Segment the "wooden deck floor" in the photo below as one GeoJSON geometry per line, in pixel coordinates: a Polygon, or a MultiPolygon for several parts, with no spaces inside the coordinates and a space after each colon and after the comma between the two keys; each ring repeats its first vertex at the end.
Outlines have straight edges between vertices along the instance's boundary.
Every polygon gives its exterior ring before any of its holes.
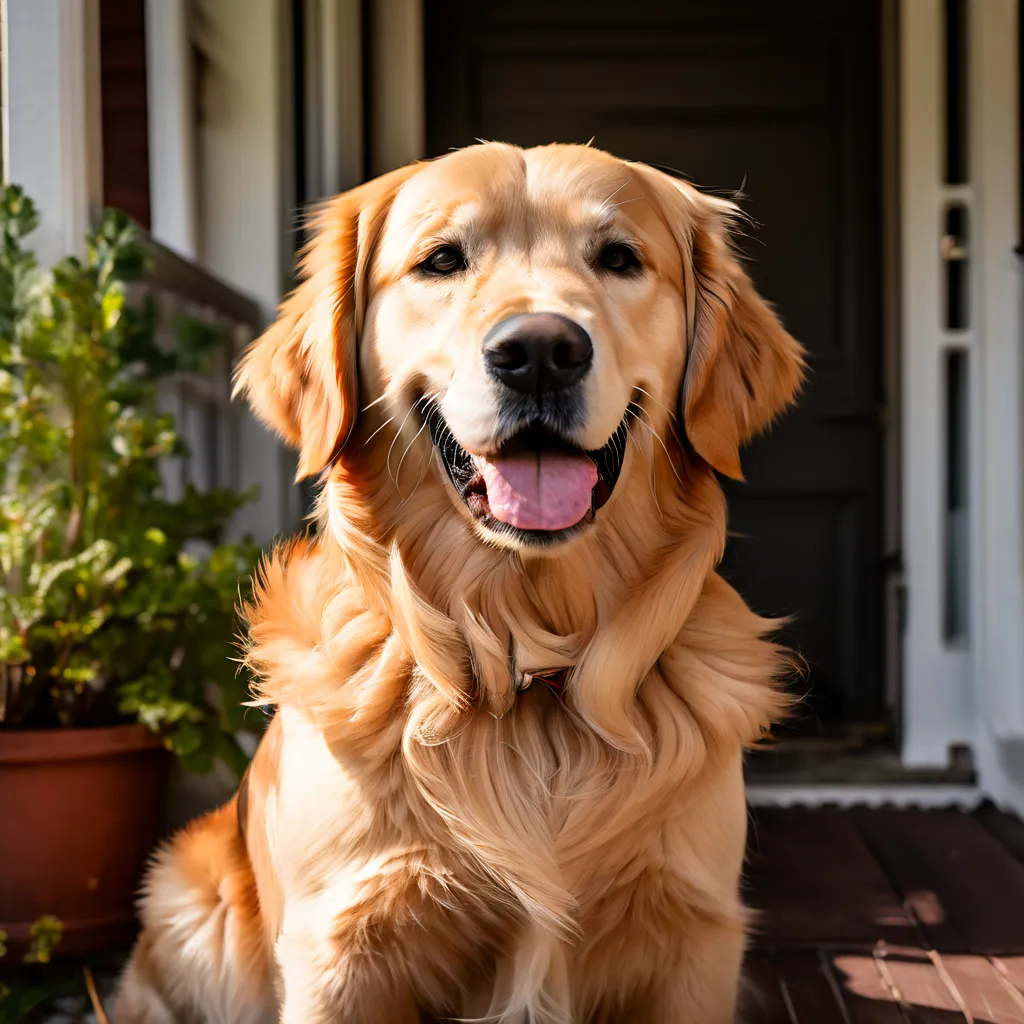
{"type": "MultiPolygon", "coordinates": [[[[1024,1024],[1024,822],[984,808],[970,815],[951,810],[758,809],[751,820],[747,899],[759,912],[758,936],[748,960],[749,989],[742,1024],[1024,1024]]],[[[27,1019],[48,1024],[96,1024],[83,993],[75,999],[63,999],[59,1013],[42,1011],[27,1019]]],[[[116,955],[92,961],[104,998],[113,993],[116,955]]]]}
{"type": "Polygon", "coordinates": [[[748,901],[761,912],[757,940],[749,958],[748,1021],[757,1024],[1024,1024],[1024,823],[987,807],[969,815],[954,810],[760,809],[754,814],[750,836],[748,901]]]}

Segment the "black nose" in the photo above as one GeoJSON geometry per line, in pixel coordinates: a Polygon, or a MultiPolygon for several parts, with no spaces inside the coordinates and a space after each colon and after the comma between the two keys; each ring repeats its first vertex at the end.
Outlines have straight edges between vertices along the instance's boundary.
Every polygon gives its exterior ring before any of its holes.
{"type": "Polygon", "coordinates": [[[485,336],[483,346],[484,358],[491,375],[509,387],[522,392],[535,393],[565,388],[581,379],[589,370],[593,356],[593,347],[589,335],[579,324],[564,316],[553,313],[531,313],[512,316],[493,327],[485,336]]]}

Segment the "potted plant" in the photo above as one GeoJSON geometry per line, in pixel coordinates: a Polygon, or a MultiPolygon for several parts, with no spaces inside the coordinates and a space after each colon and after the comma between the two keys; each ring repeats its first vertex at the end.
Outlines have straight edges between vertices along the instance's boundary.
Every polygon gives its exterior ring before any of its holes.
{"type": "Polygon", "coordinates": [[[240,771],[246,759],[237,742],[247,684],[232,656],[236,605],[258,555],[252,544],[222,544],[223,528],[248,495],[187,489],[181,500],[167,500],[161,485],[161,465],[185,452],[171,420],[155,411],[160,380],[186,369],[197,373],[218,337],[209,330],[189,330],[171,352],[158,344],[153,304],[129,303],[125,296],[147,267],[144,240],[126,216],[109,212],[89,239],[86,259],[67,258],[45,275],[22,244],[38,220],[32,203],[13,185],[0,193],[0,871],[0,926],[14,955],[27,948],[33,923],[52,914],[62,921],[61,951],[80,953],[115,940],[131,930],[135,891],[144,863],[160,833],[167,750],[193,771],[207,771],[218,758],[240,771]]]}

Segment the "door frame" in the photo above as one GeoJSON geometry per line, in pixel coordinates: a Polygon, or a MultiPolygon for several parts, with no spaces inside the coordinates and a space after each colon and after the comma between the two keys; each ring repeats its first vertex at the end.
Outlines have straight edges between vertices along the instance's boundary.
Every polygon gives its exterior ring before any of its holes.
{"type": "Polygon", "coordinates": [[[1024,776],[1019,767],[1024,721],[1024,504],[1021,492],[1022,439],[1021,268],[1017,248],[1019,95],[1018,90],[1018,0],[967,3],[967,182],[947,185],[944,178],[945,108],[944,0],[904,0],[901,6],[901,266],[903,418],[903,523],[908,602],[903,650],[904,762],[911,766],[944,765],[957,744],[971,747],[984,789],[1024,804],[1024,776]],[[967,417],[966,636],[944,636],[942,605],[949,552],[944,545],[948,451],[943,363],[951,352],[961,352],[968,368],[967,417]],[[944,263],[940,250],[946,208],[952,203],[963,204],[969,219],[967,292],[970,316],[966,329],[949,331],[943,321],[944,263]]]}

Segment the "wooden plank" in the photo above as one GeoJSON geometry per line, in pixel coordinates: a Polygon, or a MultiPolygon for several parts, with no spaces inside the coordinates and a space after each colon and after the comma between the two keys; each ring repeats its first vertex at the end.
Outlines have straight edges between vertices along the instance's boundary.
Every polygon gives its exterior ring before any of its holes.
{"type": "Polygon", "coordinates": [[[876,957],[877,962],[884,981],[899,1004],[908,1024],[963,1024],[966,1020],[956,996],[927,952],[914,948],[881,946],[876,957]]]}
{"type": "Polygon", "coordinates": [[[946,954],[941,956],[941,965],[960,994],[967,1009],[976,1023],[989,1022],[993,1024],[1024,1024],[1024,997],[1002,979],[986,956],[946,954]]]}
{"type": "Polygon", "coordinates": [[[748,852],[748,899],[762,913],[755,930],[769,940],[784,943],[872,944],[880,938],[896,944],[917,944],[918,933],[897,895],[846,812],[830,809],[812,811],[798,808],[760,808],[752,819],[748,852]]]}
{"type": "Polygon", "coordinates": [[[890,880],[915,915],[928,942],[941,951],[1001,955],[1024,954],[1024,866],[974,819],[955,810],[882,809],[878,810],[856,809],[849,814],[890,880]]]}
{"type": "Polygon", "coordinates": [[[906,1024],[904,1015],[895,1000],[892,989],[887,985],[873,951],[844,952],[840,951],[823,951],[833,979],[841,995],[849,1024],[906,1024]]]}
{"type": "Polygon", "coordinates": [[[995,970],[1011,985],[1024,996],[1024,957],[991,957],[991,961],[995,970]]]}
{"type": "Polygon", "coordinates": [[[782,949],[775,952],[774,960],[784,997],[788,1003],[797,1024],[822,1024],[829,1021],[844,1022],[842,997],[835,985],[829,967],[818,949],[782,949]]]}
{"type": "Polygon", "coordinates": [[[744,1004],[745,1014],[739,1018],[748,1024],[906,1024],[903,1014],[883,981],[871,951],[847,953],[804,947],[783,948],[753,951],[748,959],[747,974],[751,986],[744,1004]]]}
{"type": "Polygon", "coordinates": [[[986,801],[973,812],[973,817],[1019,861],[1024,864],[1024,821],[1015,815],[999,811],[993,803],[986,801]]]}
{"type": "Polygon", "coordinates": [[[797,1024],[790,1013],[783,996],[779,977],[770,952],[762,947],[749,950],[744,967],[744,983],[741,995],[739,1019],[746,1024],[797,1024]]]}

